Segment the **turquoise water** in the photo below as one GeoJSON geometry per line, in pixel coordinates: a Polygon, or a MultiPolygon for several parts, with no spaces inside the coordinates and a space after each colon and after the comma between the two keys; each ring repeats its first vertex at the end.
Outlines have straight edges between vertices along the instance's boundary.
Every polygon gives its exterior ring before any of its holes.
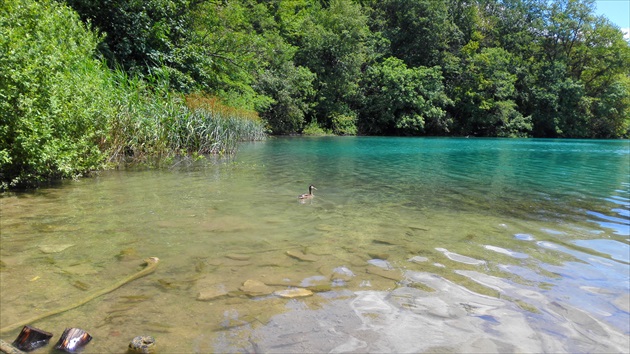
{"type": "MultiPolygon", "coordinates": [[[[310,308],[319,308],[341,291],[388,291],[408,287],[431,293],[433,284],[420,274],[435,275],[474,293],[507,301],[521,310],[537,330],[566,341],[549,316],[557,321],[557,306],[584,309],[597,326],[626,335],[630,334],[629,258],[630,230],[630,145],[628,141],[353,137],[285,138],[243,145],[235,158],[209,163],[183,161],[165,170],[108,171],[94,177],[32,192],[2,196],[0,328],[32,315],[80,299],[138,270],[142,259],[153,255],[161,259],[158,271],[78,308],[36,323],[37,327],[58,333],[71,326],[87,329],[95,338],[85,353],[124,350],[130,335],[155,334],[166,346],[165,351],[202,352],[217,350],[213,340],[223,332],[242,326],[264,326],[273,316],[286,311],[287,300],[271,296],[252,296],[242,289],[245,280],[260,280],[273,290],[317,284],[328,290],[302,300],[310,308]],[[218,288],[228,295],[200,302],[199,293],[218,288]],[[315,198],[299,204],[296,196],[306,192],[309,184],[316,185],[315,198]],[[338,277],[339,269],[350,270],[354,276],[338,277]],[[286,254],[301,254],[302,261],[286,254]]],[[[596,325],[564,316],[591,331],[596,325]]]]}

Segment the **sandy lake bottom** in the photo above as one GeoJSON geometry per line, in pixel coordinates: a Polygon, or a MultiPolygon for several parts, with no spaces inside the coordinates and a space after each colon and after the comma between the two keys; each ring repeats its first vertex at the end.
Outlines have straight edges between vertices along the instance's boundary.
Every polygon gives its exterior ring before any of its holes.
{"type": "MultiPolygon", "coordinates": [[[[54,343],[66,327],[83,328],[94,337],[83,353],[123,353],[133,336],[154,335],[160,353],[435,352],[625,353],[630,351],[630,199],[626,145],[510,140],[398,140],[353,138],[314,140],[282,139],[245,146],[235,160],[204,166],[182,166],[165,170],[115,171],[33,192],[9,194],[0,198],[0,338],[12,342],[21,328],[3,330],[28,318],[76,303],[143,269],[143,260],[152,256],[160,258],[156,271],[75,308],[30,324],[54,334],[54,343]],[[300,204],[296,197],[312,183],[318,187],[313,200],[300,204]],[[305,291],[293,299],[280,296],[296,289],[305,291]],[[377,148],[384,144],[389,154],[377,148]]],[[[53,343],[38,352],[51,352],[53,343]]]]}

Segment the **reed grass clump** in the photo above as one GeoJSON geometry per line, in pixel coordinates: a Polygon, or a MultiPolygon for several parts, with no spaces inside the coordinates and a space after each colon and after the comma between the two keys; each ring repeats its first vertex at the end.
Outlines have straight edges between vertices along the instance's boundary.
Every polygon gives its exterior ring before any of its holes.
{"type": "Polygon", "coordinates": [[[109,162],[114,164],[141,163],[159,164],[177,156],[200,156],[212,154],[231,154],[235,152],[240,142],[263,140],[266,136],[264,125],[261,119],[253,112],[226,106],[216,98],[208,98],[198,94],[189,96],[177,95],[168,90],[166,85],[150,84],[137,78],[128,78],[120,71],[120,101],[117,115],[112,119],[110,129],[109,162]]]}

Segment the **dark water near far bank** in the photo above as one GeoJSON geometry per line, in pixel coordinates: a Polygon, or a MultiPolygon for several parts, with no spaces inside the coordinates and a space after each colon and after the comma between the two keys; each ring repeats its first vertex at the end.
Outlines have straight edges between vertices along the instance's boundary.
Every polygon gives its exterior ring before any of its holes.
{"type": "MultiPolygon", "coordinates": [[[[439,323],[449,320],[486,322],[477,335],[492,337],[494,342],[514,343],[511,332],[499,332],[498,327],[530,328],[544,339],[513,351],[627,351],[630,315],[630,143],[626,141],[569,140],[328,137],[322,138],[280,138],[244,145],[233,160],[215,164],[179,165],[167,170],[115,171],[26,194],[10,194],[1,198],[0,327],[79,299],[138,270],[143,257],[156,256],[161,260],[157,271],[72,311],[33,324],[58,335],[67,327],[82,327],[95,337],[85,353],[123,351],[133,335],[151,334],[157,337],[165,352],[243,351],[262,347],[264,352],[280,352],[297,348],[257,344],[253,336],[242,331],[273,325],[275,316],[298,304],[310,309],[326,309],[335,298],[365,299],[369,291],[407,291],[402,309],[420,317],[405,317],[399,312],[391,320],[432,318],[439,323]],[[275,290],[319,284],[321,292],[307,298],[288,300],[272,296],[250,296],[241,289],[246,280],[259,280],[275,290]],[[490,310],[474,312],[470,308],[499,308],[523,319],[516,324],[490,310]],[[309,184],[316,185],[315,199],[300,205],[295,196],[306,192],[309,184]],[[207,301],[198,301],[199,292],[221,289],[227,295],[207,301]],[[462,289],[461,298],[438,288],[444,284],[462,289]],[[287,251],[305,255],[303,260],[288,256],[287,251]],[[445,313],[432,313],[444,305],[445,313]]],[[[321,351],[406,351],[391,347],[361,347],[360,342],[370,342],[354,334],[354,339],[321,351]]],[[[427,347],[411,347],[413,351],[448,350],[438,341],[427,347]]],[[[366,304],[354,313],[387,317],[366,304]]],[[[469,346],[451,346],[452,351],[467,351],[469,346]]],[[[1,336],[12,341],[17,330],[1,336]]]]}

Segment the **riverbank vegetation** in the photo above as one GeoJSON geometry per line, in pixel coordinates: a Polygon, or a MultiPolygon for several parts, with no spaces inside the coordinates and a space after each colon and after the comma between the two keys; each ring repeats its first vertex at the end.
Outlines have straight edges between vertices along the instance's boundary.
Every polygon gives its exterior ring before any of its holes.
{"type": "Polygon", "coordinates": [[[0,131],[0,189],[35,186],[45,182],[66,178],[75,178],[104,168],[132,163],[158,163],[179,155],[200,157],[205,154],[232,153],[239,141],[265,138],[264,124],[255,112],[229,107],[212,97],[176,92],[170,86],[167,68],[145,76],[135,73],[128,73],[121,67],[109,68],[98,54],[97,47],[103,39],[81,21],[75,11],[58,2],[17,0],[13,2],[3,2],[0,17],[0,102],[2,124],[0,131]]]}
{"type": "Polygon", "coordinates": [[[17,0],[0,2],[0,105],[2,112],[0,135],[1,180],[4,187],[34,184],[47,180],[81,175],[108,165],[137,161],[146,162],[179,154],[198,155],[233,151],[238,141],[261,138],[265,131],[275,134],[464,135],[469,136],[611,138],[630,137],[630,46],[620,30],[606,19],[595,15],[593,0],[440,0],[148,0],[17,0]]]}

